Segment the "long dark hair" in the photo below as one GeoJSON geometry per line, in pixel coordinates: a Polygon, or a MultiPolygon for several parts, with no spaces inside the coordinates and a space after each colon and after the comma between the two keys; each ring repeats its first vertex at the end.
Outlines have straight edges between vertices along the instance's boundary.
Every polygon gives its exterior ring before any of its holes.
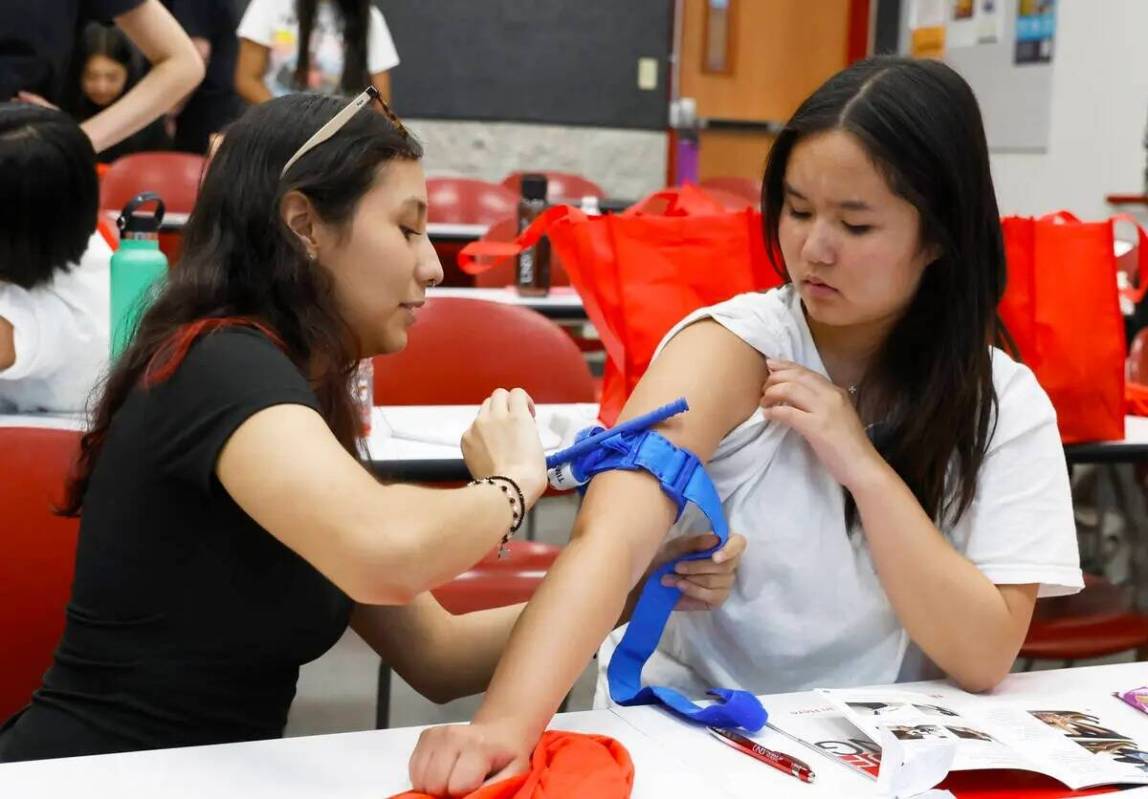
{"type": "Polygon", "coordinates": [[[374,183],[379,168],[396,159],[418,160],[422,154],[420,145],[374,109],[362,109],[338,133],[300,158],[282,179],[279,172],[295,151],[346,104],[343,99],[296,93],[254,107],[230,127],[210,165],[186,229],[184,255],[139,324],[130,345],[114,364],[94,411],[91,430],[83,437],[79,461],[60,512],[75,516],[81,509],[85,491],[113,417],[132,392],[164,377],[197,336],[228,324],[246,324],[266,331],[309,379],[327,424],[347,451],[355,455],[356,415],[350,392],[350,380],[360,355],[357,341],[336,307],[330,276],[314,263],[280,217],[280,205],[287,192],[298,191],[307,196],[322,219],[332,225],[348,225],[360,199],[374,183]]]}
{"type": "MultiPolygon", "coordinates": [[[[974,500],[977,473],[984,459],[995,418],[997,399],[993,384],[990,345],[1005,335],[996,310],[1006,284],[1004,249],[981,114],[971,88],[956,72],[941,62],[884,56],[860,61],[829,79],[801,105],[772,146],[763,180],[762,205],[766,242],[775,267],[788,278],[780,255],[778,232],[784,199],[784,178],[790,154],[799,139],[825,131],[840,130],[855,136],[894,192],[915,206],[921,219],[921,240],[937,248],[938,259],[926,266],[915,297],[880,349],[861,385],[861,398],[879,396],[879,450],[912,491],[931,519],[959,518],[974,500]]],[[[847,507],[848,521],[854,521],[856,509],[850,496],[847,507]]]]}
{"type": "MultiPolygon", "coordinates": [[[[335,0],[342,26],[342,37],[344,53],[344,68],[340,83],[341,90],[348,94],[358,93],[371,79],[368,73],[367,50],[370,15],[370,0],[335,0]]],[[[308,87],[308,77],[310,70],[310,42],[315,23],[319,0],[296,0],[296,13],[299,26],[299,37],[296,69],[294,79],[297,90],[305,91],[308,87]]]]}

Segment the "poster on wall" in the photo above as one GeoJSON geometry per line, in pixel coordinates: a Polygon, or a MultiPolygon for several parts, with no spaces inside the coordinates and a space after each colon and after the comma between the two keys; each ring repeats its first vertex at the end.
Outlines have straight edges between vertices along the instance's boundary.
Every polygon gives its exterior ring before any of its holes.
{"type": "Polygon", "coordinates": [[[977,44],[991,44],[1002,40],[1004,36],[1004,15],[1001,10],[1002,0],[979,0],[976,16],[977,44]]]}
{"type": "Polygon", "coordinates": [[[941,58],[944,54],[946,42],[946,25],[949,0],[910,0],[909,26],[910,30],[910,56],[921,58],[941,58]]]}
{"type": "Polygon", "coordinates": [[[999,10],[1004,0],[951,0],[952,4],[945,37],[945,45],[950,49],[997,43],[1003,36],[1003,16],[999,10]]]}
{"type": "Polygon", "coordinates": [[[1016,65],[1031,64],[1047,64],[1052,60],[1055,31],[1055,0],[1019,0],[1018,5],[1016,32],[1015,61],[1016,65]]]}
{"type": "Polygon", "coordinates": [[[947,26],[946,37],[946,45],[950,48],[969,47],[977,44],[976,12],[977,0],[952,0],[951,13],[947,26]]]}

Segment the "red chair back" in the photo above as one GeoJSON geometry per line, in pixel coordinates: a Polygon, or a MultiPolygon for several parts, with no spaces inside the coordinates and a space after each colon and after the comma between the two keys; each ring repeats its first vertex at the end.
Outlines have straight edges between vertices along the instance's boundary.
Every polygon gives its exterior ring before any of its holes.
{"type": "Polygon", "coordinates": [[[518,199],[514,193],[497,184],[470,178],[439,177],[427,179],[428,205],[428,222],[434,223],[475,224],[490,225],[502,219],[516,214],[518,199]]]}
{"type": "Polygon", "coordinates": [[[700,181],[699,186],[708,191],[716,191],[735,195],[745,200],[750,201],[755,208],[759,206],[761,195],[761,181],[747,178],[734,176],[711,177],[700,181]]]}
{"type": "Polygon", "coordinates": [[[124,156],[112,163],[100,181],[100,202],[101,208],[118,212],[139,192],[154,191],[163,199],[167,212],[190,213],[195,203],[205,162],[204,157],[194,154],[171,152],[145,152],[124,156]]]}
{"type": "Polygon", "coordinates": [[[605,197],[605,192],[599,185],[577,174],[562,172],[545,171],[539,172],[519,171],[508,175],[501,183],[517,197],[521,195],[521,177],[525,174],[544,174],[547,178],[547,196],[550,203],[566,203],[577,204],[582,197],[591,196],[601,199],[605,197]]]}
{"type": "Polygon", "coordinates": [[[0,427],[0,507],[4,516],[2,539],[4,555],[0,560],[0,638],[5,653],[0,658],[0,721],[24,707],[40,684],[64,628],[66,606],[70,596],[79,521],[55,516],[52,508],[61,501],[64,482],[78,453],[80,433],[70,430],[0,427]]]}
{"type": "Polygon", "coordinates": [[[374,357],[374,400],[376,405],[453,404],[479,404],[497,388],[523,387],[537,403],[593,402],[595,398],[593,378],[578,348],[558,325],[538,313],[522,307],[471,299],[440,297],[429,300],[410,331],[407,347],[399,353],[374,357]]]}
{"type": "MultiPolygon", "coordinates": [[[[480,287],[503,287],[514,284],[516,280],[514,260],[501,262],[484,272],[475,275],[475,286],[480,287]]],[[[496,222],[480,239],[484,240],[506,242],[514,241],[517,234],[517,218],[511,217],[496,222]]],[[[551,251],[550,270],[550,286],[570,286],[570,280],[565,268],[555,252],[551,251]]]]}
{"type": "Polygon", "coordinates": [[[496,549],[472,568],[448,583],[432,591],[437,600],[451,613],[455,615],[525,602],[529,600],[560,552],[559,547],[530,541],[512,541],[508,544],[510,551],[508,557],[499,560],[496,549]]]}

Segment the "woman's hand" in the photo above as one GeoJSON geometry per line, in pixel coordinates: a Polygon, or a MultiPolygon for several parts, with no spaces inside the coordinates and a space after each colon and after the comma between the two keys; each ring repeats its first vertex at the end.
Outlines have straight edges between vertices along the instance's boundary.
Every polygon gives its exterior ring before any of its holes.
{"type": "Polygon", "coordinates": [[[422,732],[408,766],[413,790],[437,796],[466,796],[486,783],[497,781],[528,770],[531,753],[536,742],[516,733],[509,727],[475,721],[471,724],[433,727],[422,732]]]}
{"type": "Polygon", "coordinates": [[[766,363],[771,372],[765,382],[760,403],[766,419],[784,424],[798,432],[813,449],[822,463],[835,479],[849,490],[881,463],[881,457],[868,437],[848,392],[821,375],[792,362],[769,359],[766,363]]]}
{"type": "Polygon", "coordinates": [[[543,494],[547,484],[545,459],[534,415],[534,403],[523,389],[508,391],[498,388],[483,404],[474,422],[462,437],[461,446],[465,463],[472,476],[477,479],[497,474],[507,476],[515,481],[523,492],[528,508],[543,494]]]}
{"type": "MultiPolygon", "coordinates": [[[[725,545],[705,559],[684,561],[676,565],[674,574],[667,574],[662,579],[662,584],[668,587],[676,587],[683,593],[675,607],[677,611],[713,610],[724,604],[728,597],[736,576],[736,572],[747,543],[745,536],[731,532],[725,545]]],[[[665,564],[689,553],[703,551],[717,545],[719,539],[711,533],[675,538],[665,543],[653,560],[649,572],[653,572],[665,564]]]]}

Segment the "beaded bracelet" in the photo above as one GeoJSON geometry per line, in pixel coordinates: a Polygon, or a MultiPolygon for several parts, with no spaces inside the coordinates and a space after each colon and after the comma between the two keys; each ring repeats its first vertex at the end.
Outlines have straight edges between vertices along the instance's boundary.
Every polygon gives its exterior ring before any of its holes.
{"type": "Polygon", "coordinates": [[[512,513],[512,525],[502,538],[499,547],[498,558],[505,558],[509,553],[508,543],[510,539],[520,528],[525,518],[526,512],[524,495],[515,481],[508,477],[501,475],[493,475],[488,477],[471,481],[468,485],[477,485],[482,484],[497,485],[510,502],[512,513]],[[514,495],[511,495],[510,489],[513,489],[514,495]],[[495,481],[501,481],[504,485],[495,481]],[[518,505],[514,505],[517,499],[518,505]]]}

